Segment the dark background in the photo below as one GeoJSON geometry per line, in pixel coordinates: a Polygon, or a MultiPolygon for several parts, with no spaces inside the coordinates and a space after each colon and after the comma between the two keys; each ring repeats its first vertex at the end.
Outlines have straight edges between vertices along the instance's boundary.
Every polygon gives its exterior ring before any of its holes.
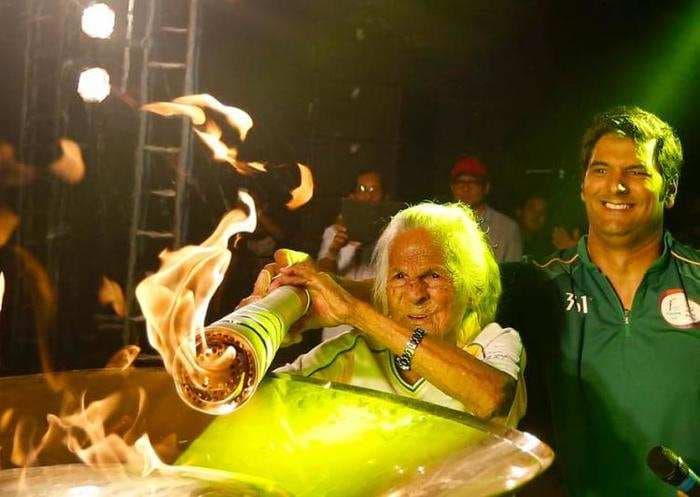
{"type": "MultiPolygon", "coordinates": [[[[571,226],[580,221],[578,141],[594,114],[616,104],[635,104],[657,113],[676,128],[684,145],[686,160],[677,204],[667,222],[679,234],[697,225],[697,196],[698,114],[694,111],[700,92],[696,77],[700,56],[700,9],[695,2],[616,1],[298,0],[203,1],[202,42],[198,89],[249,112],[256,124],[241,148],[242,159],[269,161],[276,174],[243,179],[226,166],[211,161],[199,142],[189,189],[190,220],[186,242],[200,243],[232,204],[238,185],[263,190],[273,206],[281,206],[297,180],[294,169],[283,166],[298,161],[312,166],[317,186],[313,201],[292,214],[277,209],[295,247],[315,253],[322,230],[336,216],[340,198],[353,188],[356,172],[369,167],[383,171],[393,198],[409,202],[448,199],[448,173],[456,157],[465,153],[480,156],[493,170],[492,205],[510,214],[525,193],[539,188],[552,197],[554,220],[571,226]]],[[[139,114],[126,97],[113,94],[100,105],[86,106],[74,92],[68,90],[74,128],[91,145],[84,149],[88,170],[84,182],[70,189],[71,240],[63,248],[63,279],[56,282],[61,316],[57,330],[62,367],[103,365],[104,354],[119,347],[120,333],[97,335],[94,314],[101,312],[95,298],[100,277],[105,274],[124,286],[135,131],[139,114]]],[[[24,33],[23,0],[0,1],[0,138],[18,143],[23,82],[24,33]]],[[[225,311],[247,290],[255,271],[236,254],[223,296],[217,298],[213,315],[225,311]]],[[[0,187],[1,200],[12,206],[15,190],[0,187]]],[[[40,246],[33,253],[44,263],[40,246]]]]}

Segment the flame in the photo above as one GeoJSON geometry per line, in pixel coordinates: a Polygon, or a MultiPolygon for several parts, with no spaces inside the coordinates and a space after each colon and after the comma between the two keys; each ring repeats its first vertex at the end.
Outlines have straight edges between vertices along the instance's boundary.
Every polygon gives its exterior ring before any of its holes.
{"type": "MultiPolygon", "coordinates": [[[[37,464],[40,454],[48,447],[56,443],[62,444],[85,464],[94,468],[108,466],[112,472],[115,464],[130,473],[146,476],[156,469],[170,469],[160,459],[147,434],[143,434],[132,444],[128,441],[136,439],[136,429],[143,424],[141,419],[146,403],[146,395],[143,387],[135,390],[115,392],[104,398],[93,401],[86,406],[86,391],[78,398],[69,390],[65,390],[59,414],[48,414],[46,418],[48,425],[40,439],[36,441],[37,425],[32,419],[20,419],[14,428],[11,461],[14,465],[25,467],[37,464]]],[[[159,445],[171,452],[178,441],[174,434],[163,438],[159,445]]],[[[6,429],[15,411],[11,409],[5,411],[0,418],[0,429],[6,429]]]]}
{"type": "Polygon", "coordinates": [[[0,432],[6,431],[9,427],[12,420],[14,416],[14,408],[9,408],[4,411],[0,417],[0,432]]]}
{"type": "Polygon", "coordinates": [[[245,172],[251,172],[256,171],[261,172],[265,172],[267,171],[265,163],[259,162],[252,162],[236,161],[235,168],[241,172],[244,172],[241,170],[245,170],[245,172]]]}
{"type": "Polygon", "coordinates": [[[259,162],[246,162],[237,160],[237,149],[234,147],[228,147],[221,139],[222,135],[222,131],[216,122],[209,120],[205,123],[204,128],[194,128],[195,132],[214,154],[214,160],[228,163],[241,174],[249,174],[257,171],[262,172],[266,171],[265,165],[259,162]]]}
{"type": "Polygon", "coordinates": [[[245,140],[248,132],[253,126],[253,121],[249,114],[242,110],[232,106],[228,106],[222,103],[210,94],[197,94],[179,97],[173,100],[174,103],[185,104],[211,109],[223,115],[230,126],[236,129],[239,133],[241,141],[245,140]]]}
{"type": "Polygon", "coordinates": [[[298,208],[307,203],[312,198],[314,185],[313,178],[310,168],[302,164],[298,163],[297,164],[300,170],[300,174],[301,180],[300,185],[291,191],[292,198],[286,205],[288,209],[293,210],[298,208]]]}
{"type": "Polygon", "coordinates": [[[194,131],[214,155],[215,160],[228,163],[242,174],[247,174],[257,171],[266,172],[264,164],[257,162],[243,162],[237,160],[238,150],[234,147],[229,147],[222,139],[222,128],[212,119],[207,117],[204,109],[208,109],[223,115],[228,125],[237,130],[242,142],[253,125],[252,117],[244,111],[235,107],[225,105],[211,95],[206,94],[180,96],[171,102],[155,102],[144,105],[141,110],[158,114],[164,116],[184,115],[189,117],[195,126],[194,131]]]}
{"type": "Polygon", "coordinates": [[[0,184],[6,186],[12,187],[25,185],[31,183],[36,177],[37,173],[34,167],[17,161],[15,157],[15,151],[13,145],[0,139],[0,184]]]}
{"type": "MultiPolygon", "coordinates": [[[[45,439],[61,435],[61,440],[68,450],[75,454],[86,465],[97,468],[119,464],[128,472],[146,476],[155,469],[165,467],[152,446],[147,434],[143,434],[132,446],[127,441],[134,437],[133,432],[138,424],[145,405],[145,391],[140,387],[137,391],[138,406],[135,415],[121,417],[118,424],[132,423],[123,435],[107,431],[106,424],[108,419],[116,417],[119,408],[123,406],[126,399],[124,392],[116,392],[102,399],[96,400],[85,406],[85,392],[81,397],[79,409],[71,414],[56,415],[52,414],[46,415],[49,426],[40,444],[29,453],[36,454],[46,446],[45,439]]],[[[20,461],[13,459],[14,464],[20,461]]],[[[27,440],[27,433],[23,435],[27,440]]]]}
{"type": "MultiPolygon", "coordinates": [[[[187,246],[173,252],[165,251],[160,255],[162,263],[159,271],[143,280],[137,287],[136,295],[146,320],[149,343],[161,354],[166,370],[171,373],[176,357],[195,373],[204,367],[196,356],[196,332],[203,328],[207,309],[212,296],[222,281],[232,255],[227,248],[229,239],[238,232],[254,232],[257,222],[255,205],[251,196],[244,192],[239,192],[239,197],[249,210],[248,217],[239,209],[232,210],[223,217],[213,234],[199,246],[187,246]]],[[[225,361],[233,359],[225,354],[219,360],[225,361]]]]}
{"type": "Polygon", "coordinates": [[[38,442],[34,442],[37,432],[37,425],[30,419],[20,419],[17,423],[13,435],[13,445],[10,457],[10,460],[14,465],[24,467],[30,466],[36,463],[41,452],[55,440],[57,435],[57,428],[49,423],[49,427],[44,433],[38,442]]]}
{"type": "Polygon", "coordinates": [[[141,348],[136,345],[129,345],[122,348],[113,355],[105,366],[106,369],[114,368],[123,371],[129,369],[140,352],[141,348]]]}
{"type": "Polygon", "coordinates": [[[194,125],[200,125],[205,124],[206,118],[204,111],[200,108],[196,106],[182,103],[166,102],[154,102],[142,106],[141,110],[154,113],[165,117],[178,116],[185,116],[189,117],[194,125]]]}
{"type": "Polygon", "coordinates": [[[194,131],[210,149],[214,155],[214,159],[220,161],[228,163],[235,167],[237,152],[237,148],[230,148],[221,140],[222,134],[221,128],[213,120],[207,120],[203,130],[195,127],[194,131]]]}
{"type": "Polygon", "coordinates": [[[0,205],[0,247],[6,245],[9,239],[15,230],[19,223],[19,218],[13,211],[6,207],[0,205]]]}
{"type": "Polygon", "coordinates": [[[99,290],[98,297],[99,303],[103,305],[111,305],[116,315],[122,318],[126,316],[124,293],[120,285],[114,281],[104,276],[103,275],[101,285],[99,290]]]}
{"type": "Polygon", "coordinates": [[[85,173],[85,165],[79,145],[75,141],[62,137],[59,141],[62,151],[62,156],[51,164],[49,167],[52,173],[60,179],[70,184],[76,184],[83,180],[85,173]]]}
{"type": "Polygon", "coordinates": [[[28,291],[31,301],[31,307],[33,314],[40,362],[47,381],[57,392],[62,386],[61,373],[53,373],[52,359],[49,343],[49,336],[55,321],[57,310],[57,299],[56,290],[46,270],[32,254],[22,247],[14,246],[13,249],[21,271],[21,277],[28,282],[28,291]]]}

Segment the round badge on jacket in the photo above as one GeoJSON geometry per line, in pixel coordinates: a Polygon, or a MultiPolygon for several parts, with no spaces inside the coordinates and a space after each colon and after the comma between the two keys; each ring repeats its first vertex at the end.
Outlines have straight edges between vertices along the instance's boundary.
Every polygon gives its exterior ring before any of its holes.
{"type": "Polygon", "coordinates": [[[700,324],[700,305],[687,296],[683,289],[678,288],[674,288],[664,291],[660,296],[659,302],[661,314],[666,322],[675,327],[684,329],[698,327],[700,324]]]}

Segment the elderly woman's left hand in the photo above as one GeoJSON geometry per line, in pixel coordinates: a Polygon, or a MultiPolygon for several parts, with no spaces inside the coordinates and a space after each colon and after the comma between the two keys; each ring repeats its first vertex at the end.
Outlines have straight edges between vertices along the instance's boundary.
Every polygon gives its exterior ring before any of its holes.
{"type": "Polygon", "coordinates": [[[357,301],[328,274],[318,271],[310,262],[303,262],[279,269],[279,274],[272,282],[271,288],[286,285],[292,285],[308,289],[311,296],[311,306],[309,312],[300,325],[302,329],[310,329],[336,326],[342,324],[352,324],[350,321],[356,308],[357,301]]]}

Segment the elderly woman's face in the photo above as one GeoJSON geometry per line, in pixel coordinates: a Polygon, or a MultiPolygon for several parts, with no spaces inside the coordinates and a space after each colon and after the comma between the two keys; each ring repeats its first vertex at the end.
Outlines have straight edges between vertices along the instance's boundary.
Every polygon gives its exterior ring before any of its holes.
{"type": "Polygon", "coordinates": [[[433,336],[445,337],[455,330],[464,309],[459,309],[455,299],[455,290],[453,282],[446,269],[442,249],[425,229],[415,228],[403,232],[396,236],[389,249],[389,269],[387,285],[387,298],[390,317],[401,324],[412,329],[419,327],[424,329],[433,336]]]}

